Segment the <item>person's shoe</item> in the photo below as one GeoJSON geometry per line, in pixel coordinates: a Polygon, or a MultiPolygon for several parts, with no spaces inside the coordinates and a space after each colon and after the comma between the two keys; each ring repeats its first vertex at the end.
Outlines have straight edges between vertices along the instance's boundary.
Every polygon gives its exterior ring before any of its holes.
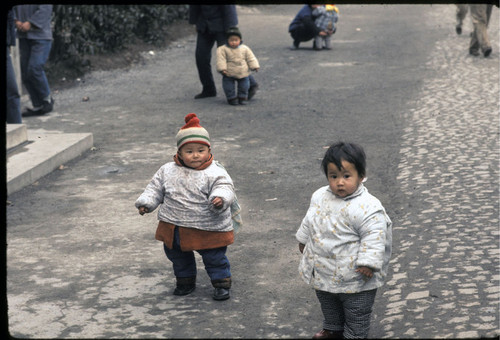
{"type": "Polygon", "coordinates": [[[178,284],[174,290],[173,294],[178,296],[182,296],[187,295],[191,293],[195,290],[196,286],[195,284],[178,284]]]}
{"type": "Polygon", "coordinates": [[[50,98],[50,101],[45,101],[43,102],[42,111],[45,113],[43,114],[51,112],[53,110],[54,100],[51,96],[50,98]]]}
{"type": "Polygon", "coordinates": [[[42,108],[36,110],[27,108],[26,110],[21,113],[22,117],[29,117],[36,116],[40,116],[45,114],[45,112],[43,112],[42,108]]]}
{"type": "Polygon", "coordinates": [[[229,289],[223,288],[215,288],[214,290],[213,299],[219,301],[226,300],[230,298],[230,296],[229,289]]]}
{"type": "Polygon", "coordinates": [[[196,95],[195,95],[194,99],[200,99],[210,97],[214,97],[216,96],[216,92],[202,92],[200,93],[196,95]]]}
{"type": "Polygon", "coordinates": [[[292,49],[296,49],[295,50],[299,48],[300,41],[296,40],[293,41],[293,45],[292,49]]]}
{"type": "Polygon", "coordinates": [[[457,25],[456,28],[456,33],[459,35],[463,34],[462,33],[462,27],[459,25],[457,25]]]}
{"type": "Polygon", "coordinates": [[[248,100],[252,99],[255,95],[259,87],[259,86],[260,85],[256,84],[252,86],[250,86],[248,93],[248,100]]]}
{"type": "Polygon", "coordinates": [[[238,105],[238,99],[236,98],[232,98],[234,99],[228,100],[228,103],[231,105],[238,105]]]}
{"type": "Polygon", "coordinates": [[[239,104],[241,105],[245,105],[247,104],[247,100],[242,98],[240,99],[238,99],[239,104]]]}
{"type": "Polygon", "coordinates": [[[316,333],[312,338],[313,339],[343,339],[343,332],[341,331],[331,331],[324,329],[322,329],[322,330],[316,333]]]}
{"type": "Polygon", "coordinates": [[[491,53],[492,52],[492,48],[488,48],[483,52],[484,56],[484,57],[488,57],[491,53]]]}
{"type": "Polygon", "coordinates": [[[479,56],[480,54],[478,50],[475,50],[469,49],[469,54],[473,55],[474,56],[479,56]]]}

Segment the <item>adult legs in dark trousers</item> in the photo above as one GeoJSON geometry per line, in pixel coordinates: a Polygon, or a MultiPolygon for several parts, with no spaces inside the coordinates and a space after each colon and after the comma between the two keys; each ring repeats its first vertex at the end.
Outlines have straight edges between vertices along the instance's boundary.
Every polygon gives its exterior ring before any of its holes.
{"type": "Polygon", "coordinates": [[[470,12],[474,29],[472,33],[469,50],[470,55],[479,56],[479,48],[483,53],[486,58],[491,54],[492,48],[488,36],[487,30],[489,23],[490,18],[493,5],[485,4],[477,4],[473,5],[470,5],[470,12]]]}
{"type": "Polygon", "coordinates": [[[226,39],[224,32],[209,33],[198,32],[195,55],[199,78],[202,85],[202,92],[194,97],[197,99],[216,96],[216,89],[213,76],[211,65],[212,49],[215,43],[217,43],[217,47],[223,45],[226,39]]]}
{"type": "Polygon", "coordinates": [[[315,36],[315,31],[311,30],[307,27],[302,26],[302,27],[290,32],[291,35],[294,41],[293,42],[293,47],[294,49],[298,49],[300,43],[302,42],[306,42],[314,38],[315,36]]]}
{"type": "Polygon", "coordinates": [[[456,33],[460,35],[462,31],[463,22],[468,12],[468,7],[470,7],[466,4],[457,4],[456,7],[456,33]]]}
{"type": "MultiPolygon", "coordinates": [[[[216,42],[218,48],[226,42],[226,36],[225,32],[207,33],[198,32],[196,45],[195,56],[199,77],[202,87],[202,92],[196,95],[195,99],[210,97],[215,97],[217,92],[214,81],[211,64],[212,48],[216,42]]],[[[258,89],[258,85],[253,76],[249,75],[250,85],[248,95],[249,100],[254,96],[258,89]]]]}
{"type": "Polygon", "coordinates": [[[22,81],[28,92],[34,109],[29,109],[21,115],[25,116],[42,115],[52,111],[54,101],[50,95],[51,93],[44,69],[45,64],[48,59],[52,44],[52,40],[19,39],[20,59],[22,81]]]}

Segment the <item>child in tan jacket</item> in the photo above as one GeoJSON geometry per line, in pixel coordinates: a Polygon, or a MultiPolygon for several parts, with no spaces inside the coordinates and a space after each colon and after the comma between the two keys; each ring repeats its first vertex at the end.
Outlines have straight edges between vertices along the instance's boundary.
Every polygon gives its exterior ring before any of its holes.
{"type": "Polygon", "coordinates": [[[248,99],[248,92],[250,84],[249,79],[250,71],[257,71],[260,67],[257,59],[250,48],[242,43],[242,37],[238,27],[233,27],[228,30],[227,35],[227,43],[217,48],[217,64],[216,62],[217,71],[223,75],[222,84],[227,100],[230,105],[244,105],[248,99]],[[235,86],[235,81],[238,84],[236,93],[235,86]]]}

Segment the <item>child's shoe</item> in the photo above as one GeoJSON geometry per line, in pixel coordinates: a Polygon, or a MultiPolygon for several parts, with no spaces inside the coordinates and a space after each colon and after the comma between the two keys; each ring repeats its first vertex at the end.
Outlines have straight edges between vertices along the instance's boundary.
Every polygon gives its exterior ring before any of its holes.
{"type": "Polygon", "coordinates": [[[238,105],[238,100],[239,99],[236,98],[228,100],[228,103],[231,105],[238,105]]]}
{"type": "Polygon", "coordinates": [[[316,333],[312,338],[315,339],[343,339],[343,331],[331,331],[324,329],[322,329],[322,330],[316,333]]]}
{"type": "Polygon", "coordinates": [[[191,277],[181,278],[177,277],[176,280],[176,287],[174,290],[173,294],[178,296],[182,296],[187,295],[191,293],[195,290],[196,286],[196,277],[191,277]]]}
{"type": "Polygon", "coordinates": [[[195,290],[196,287],[195,284],[189,284],[185,285],[177,285],[175,289],[174,290],[173,294],[178,296],[182,296],[187,295],[191,293],[195,290]]]}
{"type": "Polygon", "coordinates": [[[239,98],[238,101],[240,105],[246,105],[247,103],[247,102],[246,98],[239,98]]]}
{"type": "Polygon", "coordinates": [[[213,299],[216,300],[220,301],[225,300],[230,298],[230,293],[229,293],[231,286],[232,282],[231,277],[230,277],[222,279],[212,280],[212,284],[214,288],[213,299]]]}
{"type": "Polygon", "coordinates": [[[213,299],[219,301],[226,300],[230,298],[230,296],[229,289],[223,288],[215,288],[214,290],[213,299]]]}
{"type": "Polygon", "coordinates": [[[248,100],[250,100],[254,97],[256,93],[259,88],[259,85],[257,83],[254,85],[249,87],[248,94],[248,100]]]}

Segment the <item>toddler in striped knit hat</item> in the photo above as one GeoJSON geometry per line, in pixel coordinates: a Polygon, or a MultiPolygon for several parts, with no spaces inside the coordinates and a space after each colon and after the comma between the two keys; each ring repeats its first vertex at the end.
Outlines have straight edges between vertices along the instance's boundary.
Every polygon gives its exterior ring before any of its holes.
{"type": "Polygon", "coordinates": [[[158,207],[158,222],[155,238],[163,243],[164,252],[173,265],[173,272],[176,278],[176,284],[173,295],[186,295],[195,291],[197,269],[193,251],[197,251],[202,256],[206,271],[214,288],[213,300],[225,300],[230,297],[231,279],[230,264],[226,254],[227,246],[234,242],[234,207],[237,203],[232,180],[226,170],[218,163],[213,160],[209,133],[200,125],[200,121],[196,114],[190,113],[185,118],[185,124],[179,131],[176,137],[178,150],[172,161],[165,164],[159,169],[135,203],[141,215],[154,211],[158,207]]]}

